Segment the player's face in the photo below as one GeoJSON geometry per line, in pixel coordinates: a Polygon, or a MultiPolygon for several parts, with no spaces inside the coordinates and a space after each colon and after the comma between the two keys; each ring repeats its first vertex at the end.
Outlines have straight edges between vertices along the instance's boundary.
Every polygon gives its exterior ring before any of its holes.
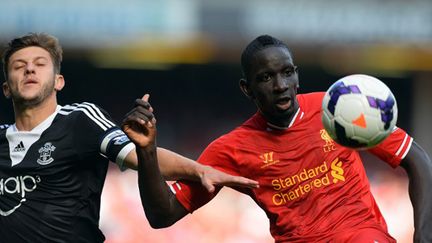
{"type": "Polygon", "coordinates": [[[43,102],[49,98],[55,97],[55,90],[60,90],[63,86],[63,76],[54,73],[54,65],[49,52],[42,48],[33,46],[31,47],[27,47],[17,51],[10,56],[8,67],[8,81],[3,84],[3,90],[6,97],[11,97],[15,105],[31,106],[35,106],[43,102]]]}
{"type": "Polygon", "coordinates": [[[287,127],[298,107],[296,96],[299,83],[298,79],[297,68],[293,63],[292,57],[287,49],[283,47],[269,47],[255,53],[252,63],[247,84],[245,83],[243,90],[255,103],[260,111],[271,124],[287,127]]]}

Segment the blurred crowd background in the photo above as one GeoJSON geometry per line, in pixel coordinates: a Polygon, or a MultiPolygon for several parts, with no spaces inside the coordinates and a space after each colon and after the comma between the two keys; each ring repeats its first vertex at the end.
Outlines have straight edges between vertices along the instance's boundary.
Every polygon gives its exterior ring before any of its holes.
{"type": "MultiPolygon", "coordinates": [[[[287,42],[294,56],[294,61],[300,68],[300,92],[323,91],[339,78],[348,74],[363,73],[378,77],[391,88],[397,99],[399,110],[398,125],[408,131],[432,155],[432,36],[432,2],[427,0],[375,0],[357,1],[335,0],[320,1],[250,0],[163,0],[159,1],[143,0],[37,0],[0,0],[0,51],[10,39],[32,32],[45,32],[58,37],[65,51],[62,71],[66,80],[66,87],[59,95],[59,104],[87,101],[95,103],[109,111],[115,121],[121,122],[123,115],[132,107],[133,101],[148,92],[158,120],[158,145],[195,159],[209,142],[240,124],[255,112],[255,106],[245,98],[238,88],[238,81],[241,76],[240,57],[243,48],[258,35],[269,34],[287,42]]],[[[191,243],[250,243],[273,242],[270,236],[266,216],[251,199],[226,188],[212,202],[168,229],[158,230],[150,229],[139,201],[136,172],[131,171],[121,172],[111,165],[104,188],[100,225],[107,238],[106,243],[150,242],[191,243]]],[[[391,234],[403,243],[412,242],[413,225],[412,212],[407,190],[408,184],[405,173],[399,169],[393,169],[364,152],[365,164],[374,194],[387,221],[391,234]]],[[[11,102],[2,96],[0,100],[0,123],[13,123],[13,111],[11,102]]]]}

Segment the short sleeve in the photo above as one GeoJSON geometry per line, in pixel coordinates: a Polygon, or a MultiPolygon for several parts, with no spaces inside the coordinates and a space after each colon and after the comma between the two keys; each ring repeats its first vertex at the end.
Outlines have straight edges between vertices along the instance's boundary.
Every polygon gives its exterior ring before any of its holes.
{"type": "Polygon", "coordinates": [[[413,142],[413,138],[402,129],[396,127],[390,135],[381,143],[377,146],[369,150],[370,152],[389,164],[393,167],[397,167],[400,163],[405,157],[409,151],[413,142]]]}
{"type": "Polygon", "coordinates": [[[130,141],[126,135],[115,123],[106,111],[91,103],[83,102],[84,103],[74,104],[63,109],[64,110],[68,108],[78,113],[78,115],[75,124],[76,132],[75,139],[75,143],[80,150],[80,154],[85,154],[97,152],[111,161],[115,161],[121,169],[123,166],[123,162],[127,154],[134,148],[134,144],[130,141]]]}
{"type": "MultiPolygon", "coordinates": [[[[221,188],[219,188],[213,193],[209,193],[200,183],[187,181],[179,181],[172,184],[170,188],[177,198],[180,203],[190,212],[192,212],[204,205],[215,197],[221,188]]],[[[234,162],[234,149],[220,139],[218,139],[209,145],[203,152],[197,161],[203,164],[212,166],[214,168],[229,174],[235,175],[239,175],[234,162]]]]}

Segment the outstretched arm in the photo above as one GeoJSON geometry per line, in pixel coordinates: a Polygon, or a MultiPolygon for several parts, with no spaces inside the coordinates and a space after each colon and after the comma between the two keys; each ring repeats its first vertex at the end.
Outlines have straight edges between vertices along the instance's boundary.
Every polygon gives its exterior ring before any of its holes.
{"type": "Polygon", "coordinates": [[[232,176],[219,171],[207,166],[205,166],[188,159],[184,159],[176,160],[169,156],[165,157],[164,156],[158,157],[157,152],[166,150],[158,150],[156,143],[156,121],[153,116],[151,107],[148,103],[149,96],[145,95],[142,100],[136,100],[136,105],[134,109],[127,114],[123,122],[122,128],[126,134],[136,146],[136,154],[138,162],[138,180],[142,205],[143,205],[147,217],[152,227],[157,228],[168,227],[183,217],[189,212],[178,202],[175,196],[171,191],[163,178],[160,168],[169,167],[180,167],[179,171],[183,171],[186,178],[196,176],[209,191],[213,191],[214,187],[213,183],[220,185],[224,185],[250,187],[257,187],[257,182],[241,177],[232,176]],[[159,158],[166,160],[162,164],[157,162],[159,158]]]}
{"type": "Polygon", "coordinates": [[[407,172],[409,179],[409,193],[412,203],[414,211],[414,225],[415,227],[414,242],[432,242],[432,194],[430,190],[432,183],[432,161],[428,155],[417,143],[413,142],[412,146],[406,157],[402,162],[401,165],[407,172]]]}
{"type": "MultiPolygon", "coordinates": [[[[224,173],[209,166],[203,165],[169,150],[161,148],[157,148],[157,159],[160,171],[165,180],[173,180],[184,179],[188,180],[199,181],[208,191],[213,192],[215,189],[215,185],[253,188],[257,188],[259,186],[257,181],[238,176],[234,176],[224,173]]],[[[127,114],[122,128],[138,148],[137,144],[125,130],[125,125],[127,125],[130,130],[139,132],[146,131],[145,123],[140,124],[135,121],[133,127],[128,125],[133,119],[142,119],[142,122],[151,122],[154,118],[152,113],[153,109],[148,102],[149,95],[145,95],[142,99],[137,99],[135,103],[135,108],[127,114]],[[135,117],[140,113],[142,117],[135,117]]],[[[130,168],[134,169],[138,169],[138,159],[136,150],[132,150],[127,156],[125,160],[125,165],[130,168]]],[[[141,146],[145,147],[150,140],[142,140],[141,146]]]]}
{"type": "MultiPolygon", "coordinates": [[[[230,175],[215,169],[213,167],[200,164],[195,161],[169,150],[157,146],[157,158],[160,171],[165,180],[173,181],[182,179],[200,182],[209,192],[213,192],[215,189],[215,185],[224,186],[255,188],[259,186],[258,182],[243,177],[230,175]]],[[[125,165],[131,169],[138,170],[138,159],[136,150],[132,150],[125,159],[125,165]]]]}

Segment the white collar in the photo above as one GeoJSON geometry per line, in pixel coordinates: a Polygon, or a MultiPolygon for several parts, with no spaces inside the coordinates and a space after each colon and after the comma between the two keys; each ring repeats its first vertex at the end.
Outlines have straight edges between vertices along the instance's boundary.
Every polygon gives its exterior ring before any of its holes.
{"type": "Polygon", "coordinates": [[[16,126],[16,122],[7,129],[11,132],[26,132],[37,133],[41,133],[49,127],[60,109],[61,109],[61,105],[57,105],[55,111],[43,121],[35,127],[30,131],[19,131],[16,126]]]}
{"type": "Polygon", "coordinates": [[[267,122],[267,125],[269,128],[270,129],[285,130],[291,127],[294,123],[297,118],[298,115],[300,111],[300,108],[298,108],[290,123],[287,127],[283,127],[272,124],[269,122],[267,122]]]}

